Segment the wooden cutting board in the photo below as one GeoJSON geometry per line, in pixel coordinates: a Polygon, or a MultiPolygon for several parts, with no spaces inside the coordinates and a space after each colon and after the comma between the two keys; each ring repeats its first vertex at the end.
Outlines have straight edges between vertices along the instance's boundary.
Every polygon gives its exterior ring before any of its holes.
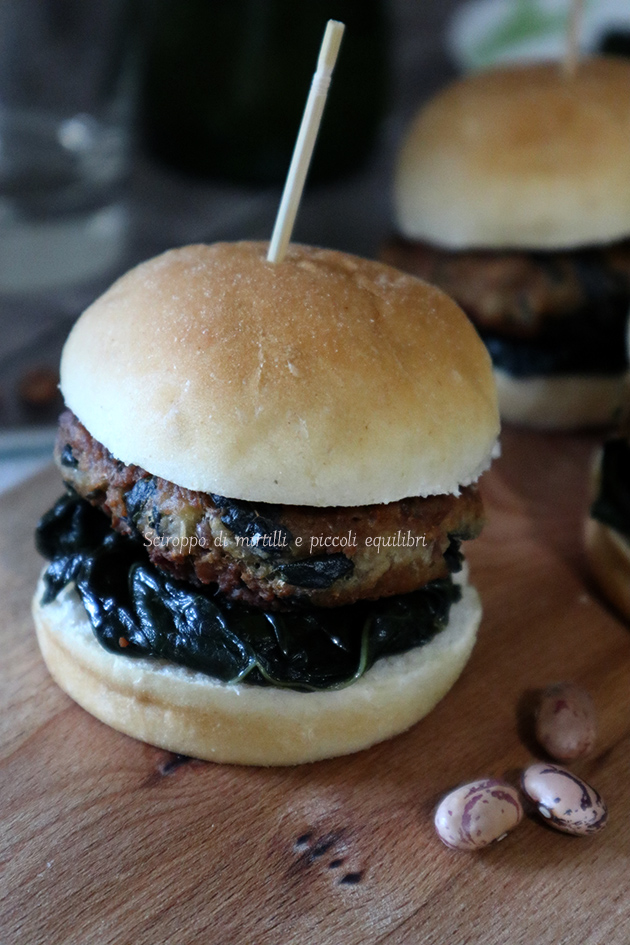
{"type": "Polygon", "coordinates": [[[596,440],[592,437],[536,435],[506,431],[502,457],[482,480],[490,524],[468,551],[472,575],[484,598],[485,615],[474,656],[454,689],[429,717],[403,736],[354,756],[292,769],[246,769],[185,760],[119,735],[77,708],[50,680],[37,652],[28,602],[40,566],[31,539],[34,522],[60,490],[52,469],[0,501],[1,701],[0,801],[3,815],[0,938],[1,944],[152,945],[159,943],[332,943],[436,943],[629,945],[630,929],[630,631],[599,600],[586,571],[580,539],[589,463],[596,440]],[[581,840],[558,834],[529,818],[501,844],[478,855],[445,849],[433,833],[432,813],[439,795],[458,783],[484,775],[512,777],[533,758],[527,735],[527,704],[533,688],[570,678],[588,687],[598,708],[600,735],[595,756],[574,766],[609,801],[610,823],[601,835],[581,840]]]}

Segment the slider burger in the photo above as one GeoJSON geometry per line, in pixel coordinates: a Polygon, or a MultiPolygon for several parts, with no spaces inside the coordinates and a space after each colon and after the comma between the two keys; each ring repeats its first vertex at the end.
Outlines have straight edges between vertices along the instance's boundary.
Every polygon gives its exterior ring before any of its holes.
{"type": "Polygon", "coordinates": [[[481,612],[477,593],[465,580],[459,542],[477,536],[484,518],[476,481],[491,459],[498,432],[496,395],[488,354],[466,316],[442,291],[380,263],[336,252],[292,245],[282,263],[267,262],[265,244],[243,243],[182,247],[142,264],[117,281],[76,323],[62,353],[61,386],[67,410],[61,417],[55,455],[67,491],[38,526],[38,548],[48,561],[33,603],[41,652],[55,680],[83,707],[113,727],[157,746],[213,761],[266,765],[294,764],[356,751],[404,730],[426,714],[451,687],[471,652],[481,612]]]}
{"type": "Polygon", "coordinates": [[[495,369],[501,415],[506,420],[544,428],[570,428],[609,422],[617,404],[626,363],[624,333],[630,298],[630,62],[617,58],[593,58],[580,62],[574,75],[565,75],[559,63],[516,65],[473,74],[450,85],[419,112],[403,143],[395,173],[395,195],[398,235],[383,249],[384,260],[440,286],[460,304],[475,324],[490,351],[495,369]]]}
{"type": "Polygon", "coordinates": [[[630,620],[630,390],[626,386],[624,415],[614,435],[606,441],[596,463],[594,481],[594,499],[586,526],[586,551],[592,573],[606,596],[622,615],[630,620]]]}

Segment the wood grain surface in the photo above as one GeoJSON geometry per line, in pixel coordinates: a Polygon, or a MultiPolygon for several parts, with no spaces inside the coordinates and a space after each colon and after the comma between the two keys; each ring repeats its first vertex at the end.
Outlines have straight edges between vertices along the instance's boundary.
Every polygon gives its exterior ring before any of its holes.
{"type": "Polygon", "coordinates": [[[115,733],[77,707],[50,680],[38,654],[29,614],[29,600],[40,565],[31,543],[34,522],[60,490],[52,469],[0,500],[1,742],[2,871],[0,934],[1,945],[115,945],[167,943],[326,943],[413,943],[629,945],[630,933],[630,631],[601,602],[587,574],[580,540],[593,437],[535,435],[506,431],[502,457],[482,480],[489,521],[483,536],[467,550],[473,578],[484,598],[485,614],[474,656],[454,689],[429,717],[403,736],[351,757],[290,769],[252,769],[215,765],[179,758],[115,733]],[[595,756],[574,765],[574,770],[598,787],[610,806],[610,823],[601,835],[581,840],[558,834],[529,818],[503,842],[479,855],[449,851],[434,836],[431,814],[440,795],[457,784],[483,775],[515,777],[536,751],[528,737],[527,710],[533,689],[566,678],[587,686],[597,706],[600,734],[595,756]]]}

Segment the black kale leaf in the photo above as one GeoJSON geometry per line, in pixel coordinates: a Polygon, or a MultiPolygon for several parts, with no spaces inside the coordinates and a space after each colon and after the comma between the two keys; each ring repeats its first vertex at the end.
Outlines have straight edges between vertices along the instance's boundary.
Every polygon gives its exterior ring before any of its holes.
{"type": "Polygon", "coordinates": [[[113,532],[105,515],[74,494],[63,497],[41,521],[37,533],[37,547],[51,562],[46,572],[44,603],[52,601],[67,583],[75,582],[97,638],[104,647],[125,656],[161,658],[205,673],[226,682],[288,687],[303,691],[343,687],[363,675],[379,657],[400,653],[427,642],[447,624],[451,604],[460,598],[460,588],[449,579],[435,581],[418,591],[373,602],[361,602],[340,608],[314,608],[286,613],[271,613],[223,600],[214,589],[198,588],[174,579],[151,564],[141,542],[113,532]]]}

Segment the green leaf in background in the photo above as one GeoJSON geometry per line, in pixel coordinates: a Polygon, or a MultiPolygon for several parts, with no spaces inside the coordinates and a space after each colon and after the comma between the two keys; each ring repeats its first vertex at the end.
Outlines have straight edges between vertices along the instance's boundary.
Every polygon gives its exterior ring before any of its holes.
{"type": "Polygon", "coordinates": [[[524,41],[552,35],[562,34],[567,28],[567,13],[551,13],[537,0],[515,0],[510,5],[504,18],[498,22],[494,30],[489,32],[479,42],[471,44],[471,55],[479,66],[486,67],[493,64],[505,51],[524,41]]]}

